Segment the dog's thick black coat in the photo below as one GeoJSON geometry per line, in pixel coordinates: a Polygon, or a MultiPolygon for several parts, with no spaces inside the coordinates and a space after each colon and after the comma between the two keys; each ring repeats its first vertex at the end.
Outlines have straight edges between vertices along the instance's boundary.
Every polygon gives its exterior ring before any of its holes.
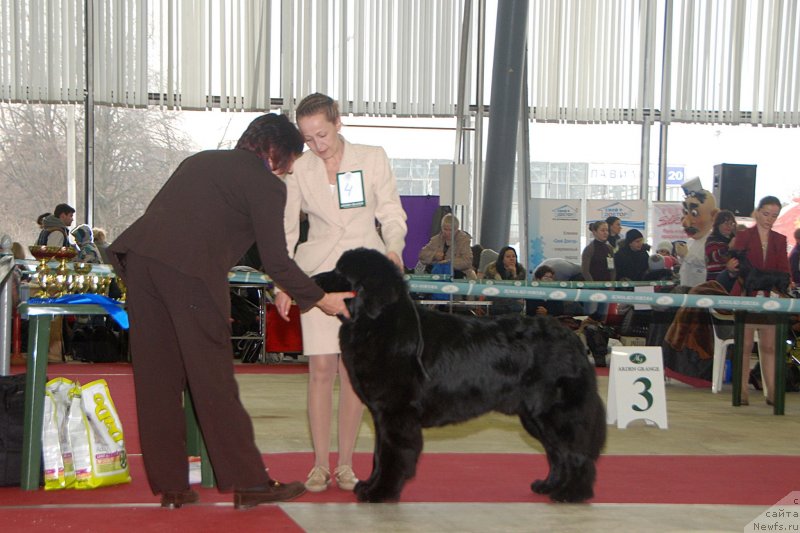
{"type": "Polygon", "coordinates": [[[773,291],[789,298],[790,273],[767,269],[760,269],[753,267],[748,258],[746,250],[731,249],[729,252],[730,256],[739,260],[739,277],[742,278],[742,284],[746,295],[758,291],[773,291]]]}
{"type": "Polygon", "coordinates": [[[350,320],[344,320],[340,330],[342,356],[354,389],[373,416],[376,435],[372,474],[354,488],[359,501],[379,502],[398,499],[406,481],[414,477],[423,444],[422,429],[465,421],[491,411],[518,415],[525,430],[544,445],[550,469],[546,478],[532,482],[532,491],[550,496],[551,500],[577,502],[592,498],[596,474],[595,463],[605,442],[606,428],[605,411],[597,390],[596,375],[586,356],[583,344],[575,334],[552,318],[512,316],[478,318],[416,308],[399,271],[386,257],[376,251],[359,249],[346,252],[337,263],[336,270],[316,276],[317,283],[326,291],[353,290],[358,293],[349,303],[350,320]]]}

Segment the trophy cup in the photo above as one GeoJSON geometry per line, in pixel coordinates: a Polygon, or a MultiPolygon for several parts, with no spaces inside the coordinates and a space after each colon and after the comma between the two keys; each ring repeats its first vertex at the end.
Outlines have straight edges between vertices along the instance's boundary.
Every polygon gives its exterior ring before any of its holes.
{"type": "Polygon", "coordinates": [[[55,274],[49,269],[48,262],[53,259],[61,248],[41,245],[29,246],[29,249],[34,258],[38,260],[39,264],[32,278],[30,290],[31,289],[31,297],[46,297],[48,294],[48,290],[55,280],[55,274]]]}

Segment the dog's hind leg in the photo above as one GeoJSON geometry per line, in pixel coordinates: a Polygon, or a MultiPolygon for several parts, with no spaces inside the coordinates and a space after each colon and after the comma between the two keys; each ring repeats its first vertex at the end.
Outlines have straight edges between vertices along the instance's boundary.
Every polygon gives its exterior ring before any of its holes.
{"type": "Polygon", "coordinates": [[[583,391],[583,393],[573,394],[574,390],[564,390],[561,395],[562,401],[556,403],[543,413],[536,413],[536,405],[525,406],[519,416],[524,428],[544,446],[550,468],[546,479],[533,481],[530,489],[539,494],[548,494],[553,501],[581,502],[590,498],[595,494],[593,488],[596,475],[595,463],[605,442],[606,429],[605,422],[605,412],[602,402],[596,392],[583,391]]]}
{"type": "Polygon", "coordinates": [[[423,444],[421,426],[416,411],[397,413],[373,413],[376,435],[375,453],[373,459],[373,471],[368,480],[359,482],[354,490],[359,501],[375,502],[394,501],[398,500],[403,487],[408,479],[413,478],[416,472],[416,466],[423,444]]]}
{"type": "Polygon", "coordinates": [[[583,432],[592,432],[591,428],[583,428],[579,425],[586,422],[570,409],[563,413],[548,413],[543,416],[532,416],[526,413],[520,415],[521,422],[527,431],[541,442],[545,449],[549,465],[549,472],[547,478],[534,481],[531,485],[532,491],[541,494],[548,494],[553,501],[582,502],[593,497],[593,486],[596,475],[595,464],[596,456],[589,450],[594,446],[587,446],[587,438],[592,439],[583,432]]]}

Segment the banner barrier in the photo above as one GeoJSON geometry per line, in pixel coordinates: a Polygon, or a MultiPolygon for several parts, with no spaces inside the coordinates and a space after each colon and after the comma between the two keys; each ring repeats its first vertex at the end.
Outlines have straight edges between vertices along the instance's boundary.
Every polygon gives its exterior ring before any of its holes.
{"type": "MultiPolygon", "coordinates": [[[[584,302],[634,304],[667,307],[689,307],[781,313],[800,312],[800,299],[780,298],[705,295],[604,290],[593,290],[645,286],[662,287],[675,285],[672,281],[627,282],[527,282],[517,281],[469,281],[465,280],[449,281],[445,275],[404,275],[411,292],[460,296],[480,296],[584,302]]],[[[229,282],[271,285],[271,279],[262,272],[229,272],[229,282]]]]}
{"type": "Polygon", "coordinates": [[[709,308],[758,312],[785,313],[800,312],[800,299],[787,298],[720,296],[689,294],[631,292],[622,292],[574,288],[534,286],[524,285],[508,285],[497,283],[421,280],[411,279],[407,278],[409,290],[413,292],[467,296],[480,296],[585,302],[635,304],[653,305],[664,307],[684,307],[709,308]]]}

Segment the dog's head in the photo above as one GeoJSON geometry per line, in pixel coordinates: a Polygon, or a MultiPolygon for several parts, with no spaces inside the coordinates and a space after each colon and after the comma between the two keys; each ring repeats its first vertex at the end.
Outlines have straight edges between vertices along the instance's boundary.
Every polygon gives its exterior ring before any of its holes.
{"type": "Polygon", "coordinates": [[[335,270],[315,275],[314,279],[321,288],[327,292],[355,291],[357,296],[349,301],[349,309],[353,320],[363,312],[370,318],[376,318],[384,307],[397,301],[406,290],[402,275],[397,266],[381,253],[373,249],[360,248],[346,251],[338,261],[335,270]]]}
{"type": "Polygon", "coordinates": [[[728,252],[729,257],[737,259],[739,263],[738,269],[741,276],[746,276],[752,268],[751,264],[747,256],[747,250],[739,249],[729,249],[728,252]]]}

